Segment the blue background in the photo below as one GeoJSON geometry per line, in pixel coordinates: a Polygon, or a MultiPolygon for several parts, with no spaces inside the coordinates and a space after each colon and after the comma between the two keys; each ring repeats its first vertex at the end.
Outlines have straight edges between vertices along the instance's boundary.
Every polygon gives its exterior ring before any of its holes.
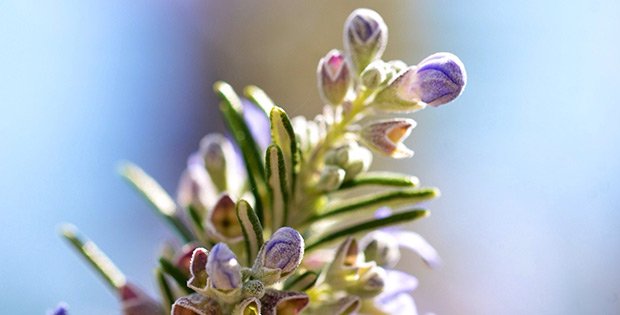
{"type": "Polygon", "coordinates": [[[418,276],[422,283],[414,295],[422,313],[432,311],[438,314],[618,314],[620,310],[620,189],[620,110],[615,92],[620,91],[620,41],[620,4],[616,1],[470,1],[350,2],[310,1],[295,5],[280,0],[249,4],[238,1],[204,3],[197,1],[61,1],[0,1],[0,253],[0,312],[19,314],[40,314],[62,300],[70,304],[73,314],[107,314],[119,312],[115,298],[56,235],[60,222],[72,222],[100,245],[132,280],[155,294],[152,274],[160,244],[172,237],[139,197],[114,172],[118,162],[125,159],[139,163],[173,193],[187,155],[192,152],[203,134],[221,128],[210,86],[216,78],[232,82],[237,88],[250,83],[260,85],[291,113],[315,114],[319,111],[314,75],[317,60],[330,49],[341,47],[340,31],[347,14],[358,5],[378,9],[390,27],[390,41],[386,56],[414,64],[435,51],[450,51],[462,57],[470,78],[464,95],[451,105],[414,114],[418,124],[407,144],[417,152],[413,160],[390,162],[378,158],[378,168],[407,169],[420,177],[423,183],[439,186],[444,196],[432,204],[433,217],[411,225],[439,249],[446,264],[440,269],[428,272],[416,259],[405,259],[400,265],[418,276]]]}

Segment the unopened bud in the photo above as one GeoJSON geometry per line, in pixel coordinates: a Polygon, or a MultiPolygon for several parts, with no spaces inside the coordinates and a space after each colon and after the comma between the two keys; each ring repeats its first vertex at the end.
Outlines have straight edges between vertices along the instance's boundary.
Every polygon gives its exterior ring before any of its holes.
{"type": "Polygon", "coordinates": [[[356,74],[360,73],[373,61],[381,57],[387,44],[388,32],[387,27],[381,16],[375,11],[368,9],[357,9],[350,14],[345,23],[344,30],[344,47],[348,57],[356,74]]]}
{"type": "Polygon", "coordinates": [[[243,297],[252,297],[261,298],[264,294],[265,290],[265,286],[261,281],[257,280],[249,280],[243,284],[242,293],[243,297]]]}
{"type": "Polygon", "coordinates": [[[318,190],[325,191],[332,191],[338,189],[344,180],[346,173],[343,169],[337,166],[329,165],[325,165],[321,172],[318,182],[316,186],[318,190]]]}
{"type": "Polygon", "coordinates": [[[204,165],[217,189],[220,192],[230,189],[229,181],[235,180],[234,176],[231,172],[232,165],[235,153],[231,143],[227,138],[219,134],[209,134],[202,139],[200,143],[200,153],[204,161],[204,165]]]}
{"type": "Polygon", "coordinates": [[[192,207],[200,213],[205,213],[207,209],[211,207],[215,201],[216,194],[214,186],[207,172],[202,164],[192,163],[188,163],[188,165],[180,180],[177,196],[177,202],[184,207],[192,207]]]}
{"type": "Polygon", "coordinates": [[[408,66],[404,61],[400,60],[390,60],[392,61],[388,61],[387,63],[392,69],[395,73],[398,73],[407,69],[408,67],[408,66]]]}
{"type": "Polygon", "coordinates": [[[407,138],[411,131],[416,126],[416,122],[410,119],[398,118],[373,122],[363,127],[360,133],[362,139],[370,148],[394,158],[405,158],[413,156],[413,152],[403,144],[403,140],[407,138]]]}
{"type": "Polygon", "coordinates": [[[305,247],[303,238],[299,232],[292,228],[288,227],[282,227],[272,235],[271,239],[264,244],[259,253],[254,266],[254,272],[259,275],[268,275],[268,277],[261,279],[264,283],[268,285],[284,279],[295,271],[301,262],[304,252],[305,247]]]}
{"type": "Polygon", "coordinates": [[[460,59],[454,55],[449,53],[436,53],[426,58],[416,66],[410,67],[406,70],[400,73],[398,77],[391,82],[390,85],[377,94],[371,106],[380,110],[391,112],[411,112],[424,108],[427,104],[436,107],[447,103],[458,97],[462,92],[466,84],[466,74],[464,66],[460,59]]]}
{"type": "Polygon", "coordinates": [[[366,68],[361,74],[361,81],[364,86],[369,89],[373,90],[379,88],[387,79],[391,69],[388,69],[388,65],[384,62],[380,60],[376,60],[366,67],[366,68]]]}
{"type": "Polygon", "coordinates": [[[217,243],[211,250],[208,261],[206,265],[206,271],[213,287],[215,289],[223,291],[230,291],[241,287],[242,280],[241,273],[241,267],[234,253],[230,250],[226,244],[222,243],[217,243]]]}
{"type": "Polygon", "coordinates": [[[332,105],[338,105],[342,103],[350,89],[352,81],[350,71],[344,55],[339,50],[331,50],[326,56],[319,61],[317,72],[318,86],[322,99],[326,102],[332,105]]]}
{"type": "Polygon", "coordinates": [[[465,68],[461,60],[456,56],[450,53],[443,52],[434,54],[426,58],[417,65],[415,80],[412,85],[412,92],[416,93],[421,100],[429,105],[436,107],[447,103],[458,97],[462,92],[466,84],[467,78],[465,68]]]}

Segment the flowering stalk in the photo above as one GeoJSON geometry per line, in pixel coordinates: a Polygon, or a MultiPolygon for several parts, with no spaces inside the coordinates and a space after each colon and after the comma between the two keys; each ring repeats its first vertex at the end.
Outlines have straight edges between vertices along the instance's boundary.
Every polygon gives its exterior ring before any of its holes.
{"type": "MultiPolygon", "coordinates": [[[[414,153],[404,143],[417,123],[403,114],[448,103],[460,95],[466,83],[466,73],[460,58],[448,53],[433,54],[414,67],[401,62],[381,60],[387,41],[387,27],[378,13],[366,8],[352,12],[344,25],[344,50],[332,50],[318,63],[317,72],[319,94],[326,105],[315,119],[292,118],[257,86],[244,88],[245,100],[226,82],[215,82],[214,89],[221,100],[220,109],[230,133],[228,137],[217,134],[207,135],[200,143],[198,150],[188,158],[187,168],[181,177],[176,201],[152,178],[135,165],[125,164],[120,173],[177,233],[183,246],[179,248],[168,247],[162,254],[155,273],[164,306],[152,300],[125,279],[124,275],[92,243],[83,241],[68,229],[62,234],[119,296],[125,315],[139,315],[169,313],[175,315],[196,314],[205,315],[228,314],[244,315],[297,314],[416,314],[410,293],[418,284],[414,277],[393,269],[400,258],[401,247],[415,251],[431,268],[440,262],[437,252],[419,235],[392,226],[426,217],[431,213],[418,204],[439,197],[439,189],[421,186],[418,177],[397,173],[370,171],[373,153],[395,158],[410,158],[414,153]]],[[[67,313],[63,305],[56,313],[67,313]]]]}

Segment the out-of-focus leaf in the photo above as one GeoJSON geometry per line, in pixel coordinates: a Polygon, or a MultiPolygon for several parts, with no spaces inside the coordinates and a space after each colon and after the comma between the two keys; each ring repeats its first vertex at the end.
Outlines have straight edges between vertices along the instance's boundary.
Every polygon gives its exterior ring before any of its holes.
{"type": "Polygon", "coordinates": [[[172,277],[179,287],[185,294],[189,294],[193,292],[187,285],[187,278],[185,274],[172,263],[165,258],[161,257],[159,261],[162,271],[172,277]]]}
{"type": "Polygon", "coordinates": [[[226,123],[233,137],[241,150],[244,159],[250,185],[250,190],[254,195],[256,203],[255,208],[259,220],[263,221],[263,208],[267,201],[267,191],[264,167],[259,149],[248,127],[243,118],[243,108],[240,98],[229,84],[220,81],[215,83],[214,88],[215,92],[219,95],[223,102],[219,105],[226,123]]]}
{"type": "Polygon", "coordinates": [[[192,233],[176,215],[178,207],[174,201],[162,187],[151,177],[139,167],[131,163],[123,163],[120,168],[120,175],[126,180],[151,204],[158,214],[168,222],[177,232],[186,243],[194,240],[192,233]]]}
{"type": "Polygon", "coordinates": [[[170,313],[170,309],[172,304],[174,303],[176,299],[172,290],[165,275],[162,270],[161,267],[157,267],[155,271],[157,281],[160,293],[166,313],[166,314],[170,313]]]}
{"type": "Polygon", "coordinates": [[[264,111],[268,116],[272,109],[275,105],[273,101],[269,97],[263,90],[256,86],[251,85],[244,88],[244,95],[251,101],[259,107],[264,111]]]}
{"type": "Polygon", "coordinates": [[[287,280],[284,284],[284,290],[291,291],[304,291],[308,289],[314,285],[318,278],[318,274],[313,271],[306,271],[306,272],[296,277],[287,279],[287,280]]]}

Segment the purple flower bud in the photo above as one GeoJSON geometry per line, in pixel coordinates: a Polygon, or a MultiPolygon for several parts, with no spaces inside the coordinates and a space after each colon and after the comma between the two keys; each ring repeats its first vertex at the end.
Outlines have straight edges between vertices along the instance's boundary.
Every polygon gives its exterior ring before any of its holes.
{"type": "Polygon", "coordinates": [[[419,63],[415,72],[415,80],[411,86],[412,90],[418,94],[421,100],[429,105],[436,107],[447,103],[458,97],[462,92],[466,84],[467,77],[464,65],[458,57],[450,53],[440,52],[429,56],[419,63]]]}
{"type": "Polygon", "coordinates": [[[254,267],[276,270],[280,270],[280,279],[292,274],[300,264],[303,257],[305,247],[303,238],[299,232],[292,228],[288,227],[282,227],[273,234],[270,240],[264,244],[257,260],[258,266],[254,267]]]}
{"type": "Polygon", "coordinates": [[[241,287],[242,282],[241,267],[234,253],[230,250],[226,244],[222,243],[217,243],[211,250],[206,266],[206,270],[213,288],[224,291],[234,290],[241,287]]]}
{"type": "Polygon", "coordinates": [[[331,50],[326,56],[319,61],[317,72],[318,85],[319,91],[323,100],[324,101],[332,105],[338,105],[342,103],[350,89],[352,81],[348,65],[344,56],[341,51],[335,50],[331,50]]]}
{"type": "Polygon", "coordinates": [[[388,32],[387,27],[381,16],[376,12],[369,9],[357,9],[350,14],[345,23],[344,30],[344,45],[346,53],[356,74],[360,73],[373,61],[381,57],[385,49],[387,42],[388,32]]]}
{"type": "Polygon", "coordinates": [[[387,87],[377,94],[372,104],[372,106],[380,110],[391,112],[412,112],[423,108],[427,105],[437,107],[453,100],[461,94],[466,84],[466,74],[464,66],[460,59],[454,55],[449,53],[436,53],[426,58],[416,66],[410,67],[404,71],[396,78],[387,87]]]}
{"type": "Polygon", "coordinates": [[[395,158],[407,158],[412,156],[414,153],[403,144],[403,140],[407,138],[411,131],[416,125],[415,120],[400,118],[391,119],[373,122],[363,127],[360,133],[362,139],[367,146],[379,152],[395,158]]]}

